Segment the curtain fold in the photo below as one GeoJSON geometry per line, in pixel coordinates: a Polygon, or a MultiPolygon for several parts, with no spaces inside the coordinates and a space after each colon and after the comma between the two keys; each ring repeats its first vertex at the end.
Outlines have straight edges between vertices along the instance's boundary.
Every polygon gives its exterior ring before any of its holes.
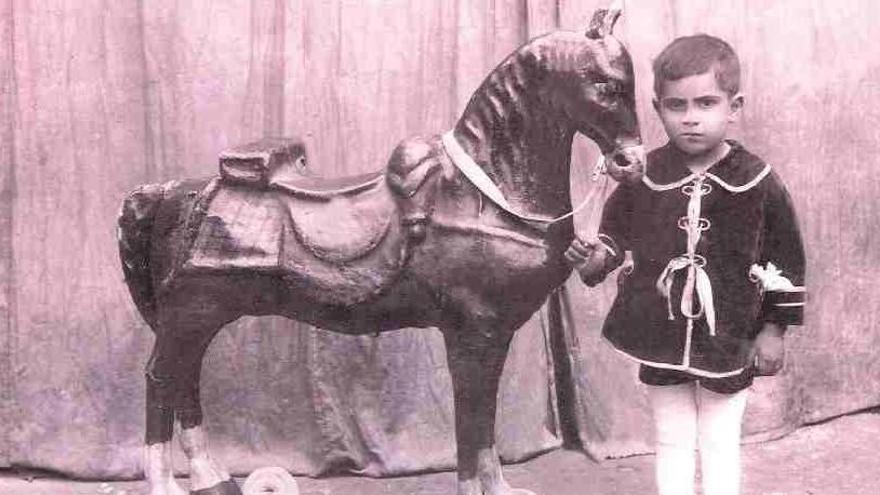
{"type": "MultiPolygon", "coordinates": [[[[14,206],[13,196],[14,176],[14,125],[15,87],[12,8],[12,0],[3,0],[0,4],[0,165],[0,226],[0,424],[8,425],[12,423],[13,392],[12,387],[12,362],[13,300],[12,296],[13,286],[12,217],[14,206]]],[[[9,444],[8,431],[5,427],[0,434],[0,467],[9,465],[9,444]]]]}

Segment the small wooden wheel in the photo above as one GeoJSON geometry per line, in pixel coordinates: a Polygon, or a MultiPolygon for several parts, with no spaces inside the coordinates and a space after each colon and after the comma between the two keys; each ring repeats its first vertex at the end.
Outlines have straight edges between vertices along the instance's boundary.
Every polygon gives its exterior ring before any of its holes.
{"type": "Polygon", "coordinates": [[[247,477],[243,485],[243,495],[263,495],[267,494],[284,495],[299,495],[299,491],[298,486],[294,478],[290,475],[288,471],[280,467],[266,467],[255,470],[247,477]]]}

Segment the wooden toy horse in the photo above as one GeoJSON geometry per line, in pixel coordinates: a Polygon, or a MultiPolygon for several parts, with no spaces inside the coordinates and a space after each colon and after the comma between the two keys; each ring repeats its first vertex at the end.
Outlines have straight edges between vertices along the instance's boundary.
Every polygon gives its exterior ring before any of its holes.
{"type": "Polygon", "coordinates": [[[120,251],[126,280],[138,309],[157,337],[146,371],[147,391],[145,473],[153,495],[185,494],[173,479],[170,455],[174,420],[180,423],[183,449],[190,462],[192,494],[239,494],[238,486],[206,449],[199,398],[199,378],[204,352],[221,327],[244,315],[283,315],[333,332],[369,334],[405,327],[438,327],[444,336],[454,393],[459,495],[505,495],[531,493],[511,488],[504,480],[495,447],[494,430],[499,379],[513,334],[569,276],[571,269],[562,255],[574,237],[569,186],[572,136],[578,131],[593,139],[604,153],[612,178],[631,180],[639,179],[644,161],[635,110],[633,72],[629,54],[610,33],[620,11],[598,11],[587,34],[559,31],[534,39],[510,55],[483,81],[452,130],[442,136],[407,138],[393,152],[386,170],[362,177],[323,180],[307,174],[304,146],[294,140],[265,140],[221,155],[222,175],[209,181],[179,181],[140,187],[125,200],[119,222],[120,251]]]}

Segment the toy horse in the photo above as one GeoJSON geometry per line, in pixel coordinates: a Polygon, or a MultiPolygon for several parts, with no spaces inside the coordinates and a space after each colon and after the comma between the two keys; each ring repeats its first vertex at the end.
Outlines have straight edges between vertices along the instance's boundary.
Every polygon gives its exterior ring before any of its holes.
{"type": "Polygon", "coordinates": [[[512,488],[505,481],[495,447],[494,429],[499,381],[512,335],[571,274],[563,254],[574,237],[569,186],[572,138],[578,131],[593,140],[604,154],[610,175],[619,180],[639,180],[644,160],[635,109],[633,72],[630,56],[611,31],[620,11],[598,11],[587,33],[558,31],[534,39],[508,56],[483,82],[452,129],[443,135],[407,138],[392,152],[386,169],[359,177],[324,179],[309,174],[303,145],[298,140],[264,140],[222,154],[220,176],[207,181],[179,181],[139,187],[125,200],[119,222],[120,251],[126,280],[139,311],[157,337],[146,371],[147,392],[145,473],[153,495],[185,494],[173,478],[170,454],[174,420],[180,422],[182,447],[190,463],[192,494],[240,494],[238,486],[207,449],[199,395],[199,379],[204,353],[220,328],[244,315],[282,315],[334,332],[359,335],[410,327],[437,328],[443,333],[454,392],[459,495],[507,495],[532,493],[512,488]]]}

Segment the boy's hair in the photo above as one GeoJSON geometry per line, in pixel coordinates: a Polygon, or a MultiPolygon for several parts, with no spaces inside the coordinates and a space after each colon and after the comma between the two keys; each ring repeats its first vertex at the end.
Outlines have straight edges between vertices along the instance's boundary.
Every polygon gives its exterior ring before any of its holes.
{"type": "Polygon", "coordinates": [[[666,47],[653,62],[654,82],[655,95],[660,96],[662,89],[663,81],[674,81],[690,76],[703,74],[713,69],[719,87],[731,97],[740,91],[740,64],[737,55],[728,43],[716,37],[704,34],[697,34],[677,38],[666,47]]]}

